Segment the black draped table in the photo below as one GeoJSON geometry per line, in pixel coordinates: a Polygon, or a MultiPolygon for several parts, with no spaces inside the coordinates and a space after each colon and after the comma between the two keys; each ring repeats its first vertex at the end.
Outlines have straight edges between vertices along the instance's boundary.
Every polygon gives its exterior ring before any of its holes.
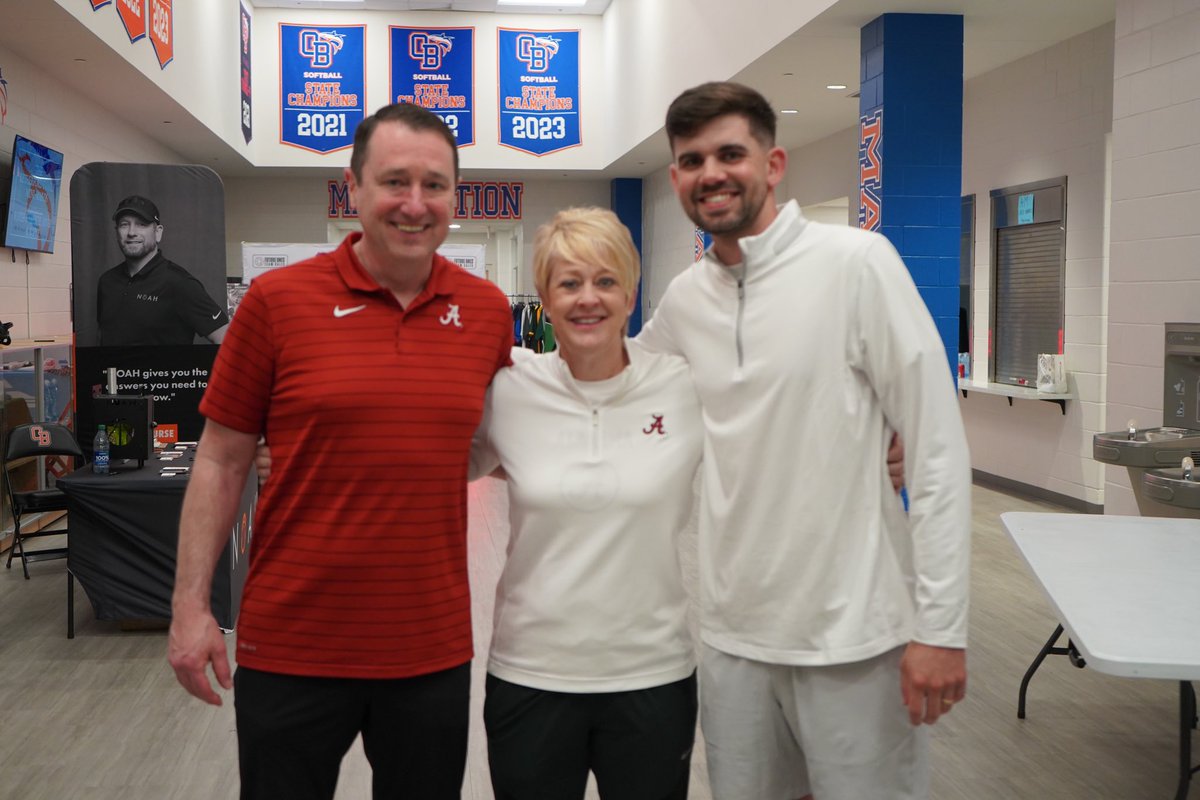
{"type": "MultiPolygon", "coordinates": [[[[68,568],[84,589],[99,620],[170,620],[181,507],[190,472],[168,472],[193,465],[195,446],[176,446],[136,468],[136,462],[116,463],[108,475],[93,474],[91,463],[56,481],[67,496],[69,507],[68,568]]],[[[211,606],[218,625],[228,630],[234,629],[247,567],[257,493],[257,479],[252,469],[240,500],[238,514],[214,572],[211,606]]]]}

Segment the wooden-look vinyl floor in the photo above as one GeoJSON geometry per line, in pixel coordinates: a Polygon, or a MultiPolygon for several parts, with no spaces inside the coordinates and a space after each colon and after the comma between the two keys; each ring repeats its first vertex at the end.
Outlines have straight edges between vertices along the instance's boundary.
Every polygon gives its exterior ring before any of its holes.
{"type": "MultiPolygon", "coordinates": [[[[218,709],[189,698],[177,685],[165,659],[164,632],[130,632],[92,619],[87,599],[77,594],[77,639],[65,639],[65,562],[32,564],[33,579],[24,581],[18,568],[0,572],[0,798],[7,800],[223,800],[237,797],[236,745],[231,697],[218,709]]],[[[974,491],[973,595],[968,698],[935,727],[933,739],[933,795],[940,800],[988,800],[992,798],[1051,798],[1067,800],[1148,800],[1174,797],[1177,750],[1177,683],[1113,678],[1073,667],[1062,657],[1049,658],[1031,684],[1028,719],[1019,722],[1015,713],[1018,684],[1026,666],[1055,625],[1046,602],[999,525],[998,514],[1008,510],[1061,510],[978,487],[974,491]]],[[[485,651],[491,627],[492,596],[509,531],[503,486],[485,479],[470,490],[472,576],[478,651],[485,651]]],[[[463,796],[469,800],[491,799],[480,711],[482,703],[482,659],[476,659],[472,740],[463,796]]],[[[369,798],[369,769],[359,744],[345,758],[337,799],[369,798]]],[[[701,748],[697,750],[690,797],[710,798],[701,748]]],[[[694,557],[685,551],[685,571],[694,575],[694,557]]],[[[1200,799],[1200,776],[1191,794],[1200,799]]]]}

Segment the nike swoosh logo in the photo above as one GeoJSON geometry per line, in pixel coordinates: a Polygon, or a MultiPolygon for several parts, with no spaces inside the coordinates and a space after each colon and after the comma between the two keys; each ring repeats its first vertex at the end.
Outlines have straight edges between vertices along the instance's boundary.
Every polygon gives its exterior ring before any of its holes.
{"type": "Polygon", "coordinates": [[[365,309],[366,305],[364,304],[356,307],[343,309],[339,306],[335,306],[333,312],[334,318],[341,318],[365,309]]]}
{"type": "Polygon", "coordinates": [[[219,311],[211,317],[213,318],[211,319],[215,320],[219,318],[222,312],[219,311]]]}

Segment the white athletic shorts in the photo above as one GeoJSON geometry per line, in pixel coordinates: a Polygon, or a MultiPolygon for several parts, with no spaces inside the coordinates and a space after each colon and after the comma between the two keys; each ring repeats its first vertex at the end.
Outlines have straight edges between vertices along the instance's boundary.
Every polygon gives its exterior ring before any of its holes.
{"type": "Polygon", "coordinates": [[[701,725],[706,745],[707,763],[714,800],[794,800],[810,793],[818,800],[926,800],[929,795],[928,734],[924,726],[912,726],[901,698],[899,667],[903,646],[862,662],[827,666],[801,667],[765,663],[733,656],[702,644],[700,668],[701,725]]]}

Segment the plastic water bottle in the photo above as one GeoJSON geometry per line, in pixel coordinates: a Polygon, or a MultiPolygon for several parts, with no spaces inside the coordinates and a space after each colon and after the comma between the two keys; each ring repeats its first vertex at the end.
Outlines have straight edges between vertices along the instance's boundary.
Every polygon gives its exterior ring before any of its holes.
{"type": "Polygon", "coordinates": [[[109,460],[110,444],[105,425],[102,424],[98,426],[96,434],[93,441],[93,472],[97,474],[107,474],[109,471],[109,460]]]}

